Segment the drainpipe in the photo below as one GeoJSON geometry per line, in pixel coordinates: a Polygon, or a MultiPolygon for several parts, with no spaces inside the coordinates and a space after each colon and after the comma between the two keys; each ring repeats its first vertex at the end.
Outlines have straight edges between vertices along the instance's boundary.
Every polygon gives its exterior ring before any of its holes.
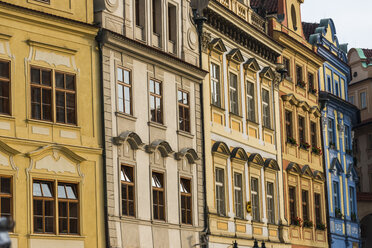
{"type": "MultiPolygon", "coordinates": [[[[210,235],[209,229],[209,225],[208,212],[209,212],[207,204],[206,179],[206,175],[205,148],[205,140],[204,136],[205,132],[204,123],[204,116],[203,93],[203,81],[200,85],[200,94],[201,116],[201,126],[202,138],[201,136],[202,142],[202,158],[203,174],[204,208],[204,228],[202,232],[205,236],[205,239],[202,240],[206,242],[201,244],[202,247],[207,248],[209,247],[208,238],[209,233],[210,235]]],[[[198,38],[199,61],[199,68],[202,69],[202,41],[203,25],[207,18],[201,16],[197,9],[193,9],[194,19],[197,28],[198,38]]]]}
{"type": "Polygon", "coordinates": [[[106,248],[110,248],[109,236],[108,225],[108,218],[107,195],[107,189],[106,166],[106,150],[105,139],[106,135],[105,131],[104,110],[104,97],[103,74],[103,56],[102,51],[103,43],[102,41],[103,37],[102,33],[102,29],[100,29],[96,37],[97,45],[98,43],[99,53],[99,58],[100,78],[100,82],[101,98],[100,96],[101,104],[101,122],[102,144],[102,151],[103,149],[102,158],[103,186],[103,190],[104,210],[104,214],[105,236],[105,240],[106,248]]]}

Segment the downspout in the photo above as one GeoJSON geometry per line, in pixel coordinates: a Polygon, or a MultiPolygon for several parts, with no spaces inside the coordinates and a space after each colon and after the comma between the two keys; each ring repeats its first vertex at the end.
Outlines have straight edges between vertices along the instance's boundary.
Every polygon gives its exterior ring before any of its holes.
{"type": "MultiPolygon", "coordinates": [[[[207,204],[206,181],[206,176],[205,147],[205,139],[204,116],[203,93],[203,81],[200,85],[200,94],[201,116],[202,146],[202,157],[203,175],[204,211],[204,228],[202,233],[205,233],[205,242],[200,245],[205,248],[209,248],[208,235],[210,234],[209,229],[208,208],[207,204]]],[[[193,10],[194,18],[195,23],[197,27],[198,39],[199,61],[199,68],[202,69],[202,41],[203,25],[206,20],[205,17],[199,15],[196,10],[193,10]]]]}
{"type": "Polygon", "coordinates": [[[103,178],[103,189],[104,211],[104,216],[105,234],[105,238],[106,248],[110,248],[109,236],[108,225],[108,215],[107,198],[107,194],[106,161],[106,144],[105,146],[106,139],[104,115],[104,97],[103,74],[103,57],[102,50],[103,45],[102,38],[103,40],[102,33],[102,29],[100,29],[97,36],[96,35],[96,40],[98,44],[99,52],[99,58],[100,78],[100,82],[101,98],[100,96],[101,104],[101,122],[102,144],[102,151],[103,149],[102,158],[103,162],[102,166],[103,178]]]}

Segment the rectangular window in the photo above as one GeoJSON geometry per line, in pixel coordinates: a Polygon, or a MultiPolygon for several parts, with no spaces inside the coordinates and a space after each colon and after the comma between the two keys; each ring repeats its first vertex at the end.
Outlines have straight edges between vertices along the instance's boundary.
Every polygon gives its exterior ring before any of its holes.
{"type": "Polygon", "coordinates": [[[327,80],[328,90],[331,94],[332,92],[332,88],[331,79],[328,75],[327,80]]]}
{"type": "Polygon", "coordinates": [[[58,183],[58,209],[59,217],[58,215],[59,234],[79,234],[79,203],[77,191],[77,185],[68,183],[58,183]]]}
{"type": "Polygon", "coordinates": [[[289,59],[285,57],[283,57],[283,63],[284,67],[287,71],[286,76],[289,77],[291,76],[291,68],[290,59],[289,59]]]}
{"type": "Polygon", "coordinates": [[[351,150],[350,139],[350,130],[349,126],[345,125],[345,137],[344,135],[345,139],[344,137],[345,141],[344,139],[345,145],[345,150],[347,153],[351,150]]]}
{"type": "Polygon", "coordinates": [[[267,208],[268,222],[272,224],[275,224],[275,213],[274,196],[274,184],[270,182],[267,182],[267,208]]]}
{"type": "Polygon", "coordinates": [[[192,225],[192,201],[191,184],[191,180],[189,179],[181,178],[180,183],[181,203],[181,207],[182,223],[184,224],[188,224],[192,225]]]}
{"type": "Polygon", "coordinates": [[[299,139],[300,143],[302,143],[306,142],[305,131],[305,121],[304,117],[300,116],[298,116],[298,125],[299,139]]]}
{"type": "Polygon", "coordinates": [[[162,21],[161,4],[161,0],[152,0],[152,11],[153,29],[153,33],[159,36],[161,35],[161,33],[162,27],[161,29],[162,21]]]}
{"type": "Polygon", "coordinates": [[[163,116],[162,112],[163,108],[162,101],[162,83],[157,81],[151,80],[150,81],[150,103],[151,117],[151,121],[163,124],[163,116]]]}
{"type": "Polygon", "coordinates": [[[350,209],[351,213],[355,213],[354,214],[356,213],[355,204],[355,199],[354,188],[350,186],[349,187],[349,193],[350,209]]]}
{"type": "Polygon", "coordinates": [[[308,80],[309,90],[313,90],[315,89],[314,78],[314,74],[310,73],[308,73],[308,80]]]}
{"type": "Polygon", "coordinates": [[[270,98],[269,91],[265,89],[262,89],[262,94],[263,118],[263,126],[267,128],[271,128],[271,122],[270,105],[270,98]]]}
{"type": "Polygon", "coordinates": [[[136,25],[137,27],[144,28],[145,24],[145,15],[143,10],[145,9],[145,4],[144,0],[135,0],[135,11],[136,25]]]}
{"type": "Polygon", "coordinates": [[[47,181],[33,181],[33,207],[34,229],[34,233],[55,233],[55,202],[54,183],[47,181]]]}
{"type": "Polygon", "coordinates": [[[330,118],[328,120],[328,134],[329,146],[335,146],[334,128],[334,120],[330,118]]]}
{"type": "Polygon", "coordinates": [[[234,114],[239,115],[238,89],[238,79],[236,74],[231,73],[229,74],[230,78],[230,86],[229,84],[230,90],[230,111],[234,114]]]}
{"type": "Polygon", "coordinates": [[[121,187],[122,193],[121,191],[122,197],[122,215],[131,216],[135,216],[135,189],[134,172],[134,168],[130,166],[122,166],[121,171],[121,187]]]}
{"type": "Polygon", "coordinates": [[[189,93],[181,90],[178,90],[178,98],[179,118],[179,126],[180,130],[188,132],[190,132],[190,108],[189,97],[189,93]]]}
{"type": "Polygon", "coordinates": [[[308,191],[306,190],[302,190],[302,206],[303,216],[303,220],[309,220],[309,210],[308,206],[309,208],[308,195],[308,191]]]}
{"type": "Polygon", "coordinates": [[[224,170],[219,168],[216,168],[215,173],[215,177],[216,195],[216,199],[217,213],[221,215],[225,215],[225,194],[224,175],[224,170]]]}
{"type": "Polygon", "coordinates": [[[321,195],[317,193],[315,193],[314,196],[315,213],[315,217],[316,225],[320,224],[324,224],[322,223],[321,212],[321,195]]]}
{"type": "Polygon", "coordinates": [[[259,196],[258,179],[256,178],[251,178],[251,197],[252,203],[251,201],[252,211],[252,217],[254,221],[260,221],[260,209],[259,196]]]}
{"type": "Polygon", "coordinates": [[[303,82],[303,78],[302,67],[297,65],[296,66],[296,84],[302,83],[303,82]]]}
{"type": "Polygon", "coordinates": [[[53,70],[31,67],[31,118],[40,120],[53,121],[53,107],[54,91],[55,93],[55,107],[56,117],[55,121],[59,123],[76,124],[76,78],[74,74],[65,73],[56,71],[54,77],[54,82],[52,75],[53,70]]]}
{"type": "Polygon", "coordinates": [[[317,130],[316,123],[311,121],[310,123],[311,129],[310,127],[311,143],[312,147],[317,147],[317,130]]]}
{"type": "Polygon", "coordinates": [[[118,97],[118,110],[123,113],[127,114],[132,115],[132,85],[131,81],[132,81],[131,75],[131,71],[121,68],[117,68],[117,77],[118,97]]]}
{"type": "Polygon", "coordinates": [[[335,81],[335,94],[336,96],[340,96],[340,91],[339,93],[340,88],[339,90],[340,86],[339,88],[339,82],[337,81],[335,81]]]}
{"type": "Polygon", "coordinates": [[[355,104],[354,101],[354,96],[350,96],[349,98],[349,102],[353,104],[355,104]]]}
{"type": "Polygon", "coordinates": [[[220,83],[220,66],[219,66],[215,64],[211,63],[211,86],[211,98],[212,102],[211,103],[216,106],[221,107],[221,102],[220,83]]]}
{"type": "Polygon", "coordinates": [[[174,44],[176,43],[177,35],[177,25],[176,10],[176,6],[172,5],[173,4],[168,4],[168,39],[174,44]]]}
{"type": "Polygon", "coordinates": [[[254,84],[249,82],[247,82],[247,112],[248,120],[254,122],[256,121],[255,117],[255,95],[254,84]]]}
{"type": "Polygon", "coordinates": [[[12,213],[13,197],[12,184],[12,180],[10,177],[2,176],[0,178],[0,215],[1,217],[12,218],[12,213]]]}
{"type": "Polygon", "coordinates": [[[10,78],[10,62],[4,61],[0,61],[0,113],[5,114],[10,114],[10,87],[11,83],[10,78]]]}
{"type": "Polygon", "coordinates": [[[292,129],[293,131],[292,122],[292,112],[286,110],[285,113],[285,119],[286,129],[286,133],[287,139],[292,138],[293,138],[293,136],[292,129]]]}
{"type": "Polygon", "coordinates": [[[154,172],[152,174],[152,181],[153,201],[153,218],[156,220],[165,220],[165,204],[164,183],[164,175],[160,173],[154,172]]]}
{"type": "Polygon", "coordinates": [[[360,95],[360,108],[363,109],[367,108],[366,96],[366,92],[361,92],[360,95]]]}
{"type": "Polygon", "coordinates": [[[289,200],[290,214],[291,224],[293,224],[297,216],[296,205],[296,188],[291,186],[289,188],[289,200]]]}
{"type": "Polygon", "coordinates": [[[340,209],[339,194],[339,183],[335,181],[333,183],[333,194],[334,206],[335,210],[336,208],[340,209]]]}
{"type": "Polygon", "coordinates": [[[48,69],[31,68],[31,115],[33,119],[52,121],[52,91],[53,93],[52,86],[52,71],[48,69]]]}
{"type": "Polygon", "coordinates": [[[236,216],[243,219],[244,218],[244,214],[243,195],[242,178],[242,174],[238,173],[234,173],[234,188],[235,206],[235,212],[236,216]]]}

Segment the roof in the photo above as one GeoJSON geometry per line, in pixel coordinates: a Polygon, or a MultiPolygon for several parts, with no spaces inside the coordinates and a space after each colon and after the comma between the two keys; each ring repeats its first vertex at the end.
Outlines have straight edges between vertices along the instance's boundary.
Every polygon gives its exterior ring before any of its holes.
{"type": "Polygon", "coordinates": [[[302,22],[303,31],[306,39],[308,42],[309,40],[310,35],[315,33],[315,30],[318,26],[319,28],[319,23],[312,23],[302,22]]]}
{"type": "Polygon", "coordinates": [[[250,4],[252,8],[257,8],[261,7],[261,3],[262,5],[262,6],[267,12],[269,14],[277,13],[278,11],[278,0],[251,0],[250,4]]]}
{"type": "Polygon", "coordinates": [[[372,49],[362,49],[363,52],[366,58],[372,58],[372,49]]]}

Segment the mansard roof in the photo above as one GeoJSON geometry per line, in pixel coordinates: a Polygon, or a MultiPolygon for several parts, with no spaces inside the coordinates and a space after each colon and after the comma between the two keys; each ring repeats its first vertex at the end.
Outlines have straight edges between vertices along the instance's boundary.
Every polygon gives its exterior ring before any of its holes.
{"type": "Polygon", "coordinates": [[[231,155],[232,160],[233,158],[238,159],[244,161],[248,161],[248,156],[246,152],[243,148],[239,147],[236,147],[232,150],[231,155]]]}
{"type": "Polygon", "coordinates": [[[251,7],[255,9],[260,8],[262,8],[266,10],[267,12],[267,14],[273,14],[278,12],[278,0],[268,0],[264,1],[260,0],[251,0],[250,3],[251,7]]]}
{"type": "Polygon", "coordinates": [[[212,152],[220,153],[225,155],[230,156],[231,153],[228,146],[223,142],[221,141],[217,141],[219,142],[215,142],[212,147],[212,152]]]}

